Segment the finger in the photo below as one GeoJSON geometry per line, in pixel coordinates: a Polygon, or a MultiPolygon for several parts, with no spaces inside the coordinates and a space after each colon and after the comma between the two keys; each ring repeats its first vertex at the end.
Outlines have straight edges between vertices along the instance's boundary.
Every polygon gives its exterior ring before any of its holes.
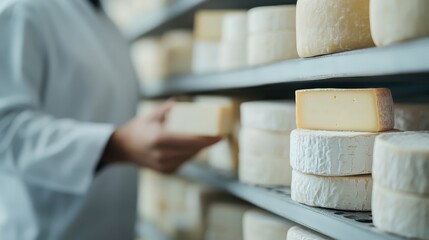
{"type": "Polygon", "coordinates": [[[219,142],[222,138],[220,137],[212,137],[190,136],[183,135],[167,134],[163,134],[160,138],[158,142],[157,147],[164,149],[193,149],[198,150],[219,142]]]}
{"type": "Polygon", "coordinates": [[[171,98],[163,103],[162,105],[153,112],[150,118],[152,120],[154,120],[163,123],[165,120],[166,116],[171,109],[175,103],[175,100],[171,98]]]}

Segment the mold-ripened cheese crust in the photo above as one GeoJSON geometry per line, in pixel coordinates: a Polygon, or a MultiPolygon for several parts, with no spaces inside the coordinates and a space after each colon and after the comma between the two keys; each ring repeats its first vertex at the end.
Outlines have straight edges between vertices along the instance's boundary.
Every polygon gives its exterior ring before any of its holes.
{"type": "Polygon", "coordinates": [[[288,30],[295,31],[296,25],[296,5],[279,5],[277,6],[266,6],[253,8],[248,11],[248,31],[249,35],[264,34],[271,32],[275,32],[288,30]]]}
{"type": "Polygon", "coordinates": [[[330,238],[321,234],[306,228],[302,226],[295,226],[291,228],[290,228],[287,235],[287,240],[329,240],[330,238]]]}

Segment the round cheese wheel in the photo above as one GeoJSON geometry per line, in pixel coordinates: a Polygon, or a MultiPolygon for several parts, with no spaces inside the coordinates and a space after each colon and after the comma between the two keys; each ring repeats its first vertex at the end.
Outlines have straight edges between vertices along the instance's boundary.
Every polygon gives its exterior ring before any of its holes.
{"type": "Polygon", "coordinates": [[[257,34],[264,34],[270,32],[284,31],[287,30],[295,31],[296,23],[296,5],[279,5],[277,6],[266,6],[253,8],[248,11],[248,32],[250,35],[257,34]]]}
{"type": "Polygon", "coordinates": [[[246,41],[247,37],[247,13],[244,11],[233,11],[235,12],[227,13],[225,14],[222,21],[222,34],[221,41],[224,42],[241,42],[246,41]]]}
{"type": "Polygon", "coordinates": [[[290,228],[287,234],[287,240],[328,240],[331,239],[314,231],[301,226],[295,226],[291,228],[290,228]]]}
{"type": "Polygon", "coordinates": [[[246,67],[247,63],[247,54],[246,41],[241,41],[243,42],[221,42],[220,44],[219,61],[219,69],[222,70],[229,70],[246,67]]]}
{"type": "Polygon", "coordinates": [[[239,148],[241,153],[251,154],[257,154],[258,156],[277,157],[285,159],[287,161],[289,161],[290,134],[287,132],[281,132],[267,131],[249,128],[246,127],[241,129],[239,137],[239,148]]]}
{"type": "Polygon", "coordinates": [[[279,239],[283,240],[286,239],[287,234],[288,230],[296,224],[292,222],[262,210],[256,209],[252,209],[245,212],[243,219],[243,227],[244,239],[249,240],[255,240],[268,239],[275,240],[279,239]]]}
{"type": "Polygon", "coordinates": [[[298,53],[300,57],[309,57],[346,51],[374,46],[371,36],[370,30],[369,13],[369,0],[298,0],[297,4],[296,23],[297,43],[298,53]]]}

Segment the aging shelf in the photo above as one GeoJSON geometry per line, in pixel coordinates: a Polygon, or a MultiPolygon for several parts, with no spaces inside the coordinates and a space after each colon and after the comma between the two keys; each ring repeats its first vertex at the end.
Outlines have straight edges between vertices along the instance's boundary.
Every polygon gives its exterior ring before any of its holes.
{"type": "Polygon", "coordinates": [[[429,38],[418,40],[386,47],[364,49],[311,58],[288,60],[258,67],[252,67],[231,71],[200,75],[190,75],[176,78],[150,85],[142,85],[141,90],[143,98],[153,98],[166,97],[181,94],[221,91],[275,85],[280,85],[290,89],[321,87],[371,87],[375,86],[390,87],[398,87],[400,91],[411,88],[421,94],[429,96],[429,38]]]}
{"type": "Polygon", "coordinates": [[[159,34],[169,29],[184,28],[192,28],[193,24],[193,17],[196,10],[201,9],[246,9],[259,6],[287,4],[296,3],[296,0],[177,0],[171,6],[155,12],[150,15],[142,17],[133,23],[125,33],[128,38],[133,41],[144,36],[159,34]]]}
{"type": "Polygon", "coordinates": [[[376,229],[372,223],[372,216],[370,212],[358,212],[335,210],[326,209],[311,207],[292,201],[290,195],[290,188],[272,188],[260,187],[244,184],[238,181],[236,176],[213,169],[207,166],[195,163],[191,163],[182,167],[179,173],[180,175],[206,183],[224,190],[235,196],[276,214],[336,239],[344,239],[353,240],[370,239],[374,240],[381,239],[386,240],[403,239],[397,236],[390,235],[376,229]]]}

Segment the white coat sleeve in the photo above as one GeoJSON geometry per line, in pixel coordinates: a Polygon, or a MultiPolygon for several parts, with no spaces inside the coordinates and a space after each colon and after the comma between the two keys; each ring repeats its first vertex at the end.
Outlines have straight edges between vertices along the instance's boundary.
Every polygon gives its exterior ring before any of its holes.
{"type": "Polygon", "coordinates": [[[109,124],[79,122],[71,119],[58,119],[44,112],[42,107],[44,78],[47,69],[46,48],[38,27],[37,14],[24,4],[16,4],[0,10],[0,171],[18,173],[24,181],[28,181],[34,184],[54,190],[76,194],[82,194],[88,189],[94,176],[94,172],[106,144],[115,128],[109,124]]]}

